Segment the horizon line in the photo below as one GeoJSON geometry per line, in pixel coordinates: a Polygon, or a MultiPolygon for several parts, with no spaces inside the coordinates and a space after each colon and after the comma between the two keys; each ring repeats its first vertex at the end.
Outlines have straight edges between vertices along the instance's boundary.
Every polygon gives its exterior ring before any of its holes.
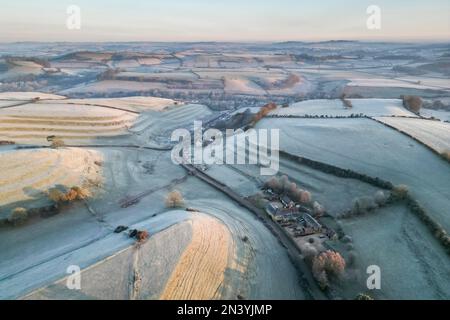
{"type": "Polygon", "coordinates": [[[93,40],[77,41],[55,40],[51,40],[47,41],[43,40],[30,40],[4,41],[0,40],[0,44],[11,44],[34,43],[100,43],[188,43],[222,43],[251,44],[251,43],[262,44],[297,43],[304,43],[308,44],[315,43],[338,42],[361,42],[384,43],[421,43],[425,42],[430,43],[450,43],[449,38],[435,39],[423,39],[419,38],[415,39],[390,39],[349,39],[305,40],[227,40],[188,40],[190,41],[182,40],[133,40],[129,41],[121,40],[93,40]]]}

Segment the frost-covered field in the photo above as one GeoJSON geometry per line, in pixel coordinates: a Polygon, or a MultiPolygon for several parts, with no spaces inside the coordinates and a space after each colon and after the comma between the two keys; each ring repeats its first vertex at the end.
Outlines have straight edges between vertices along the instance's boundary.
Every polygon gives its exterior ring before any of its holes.
{"type": "Polygon", "coordinates": [[[257,128],[275,128],[280,129],[280,148],[291,153],[300,155],[344,168],[349,168],[373,177],[379,177],[397,184],[406,184],[412,193],[443,226],[446,230],[450,230],[450,218],[447,213],[450,209],[450,192],[448,186],[450,179],[450,171],[446,162],[424,146],[406,136],[370,119],[264,119],[258,123],[257,128]]]}
{"type": "Polygon", "coordinates": [[[404,116],[415,117],[416,115],[404,108],[401,100],[397,99],[349,99],[352,104],[352,108],[345,107],[341,100],[334,99],[332,100],[318,99],[316,100],[308,100],[296,103],[284,108],[280,108],[270,113],[276,115],[282,115],[303,116],[307,115],[314,116],[346,116],[362,114],[368,116],[404,116]]]}
{"type": "MultiPolygon", "coordinates": [[[[47,204],[50,202],[47,195],[48,190],[58,185],[64,186],[68,188],[75,186],[83,187],[87,190],[97,191],[96,185],[101,185],[102,181],[101,167],[96,164],[102,162],[102,155],[96,151],[76,148],[68,148],[63,150],[24,150],[18,151],[12,150],[0,153],[0,170],[3,174],[0,177],[0,207],[12,208],[26,206],[33,207],[43,203],[47,204]]],[[[2,209],[0,212],[0,218],[6,218],[10,213],[6,210],[2,209]]]]}
{"type": "MultiPolygon", "coordinates": [[[[150,111],[148,110],[160,111],[174,105],[175,101],[171,99],[152,97],[134,96],[130,96],[132,97],[127,97],[111,99],[104,98],[70,99],[66,99],[63,103],[78,104],[82,105],[103,106],[118,108],[137,112],[150,111]]],[[[58,103],[58,101],[47,101],[44,103],[58,103]]]]}
{"type": "MultiPolygon", "coordinates": [[[[351,82],[347,85],[351,86],[372,87],[393,87],[402,88],[425,89],[433,89],[437,87],[433,83],[428,84],[423,84],[419,81],[415,82],[407,80],[395,79],[388,79],[382,78],[378,79],[368,78],[363,78],[359,79],[351,79],[351,82]]],[[[444,88],[448,89],[448,87],[439,87],[444,88]]],[[[442,81],[440,81],[439,84],[442,84],[442,81]]]]}
{"type": "Polygon", "coordinates": [[[65,97],[64,96],[47,93],[39,92],[0,92],[0,100],[24,101],[37,98],[43,100],[56,100],[65,99],[65,97]]]}
{"type": "Polygon", "coordinates": [[[65,95],[80,94],[98,94],[96,95],[112,94],[115,92],[133,92],[144,91],[152,89],[162,89],[166,87],[162,83],[142,82],[131,81],[121,80],[106,80],[88,84],[83,84],[77,87],[67,89],[60,92],[60,93],[65,95]]]}
{"type": "Polygon", "coordinates": [[[402,118],[382,117],[377,117],[376,119],[412,136],[439,153],[450,150],[450,124],[444,122],[419,119],[402,118]]]}
{"type": "Polygon", "coordinates": [[[226,77],[224,81],[225,81],[225,92],[232,94],[250,94],[257,95],[264,94],[264,89],[263,89],[255,83],[249,79],[244,78],[226,77]]]}
{"type": "Polygon", "coordinates": [[[341,221],[344,231],[352,237],[356,253],[355,265],[357,271],[352,272],[360,278],[360,283],[364,284],[366,272],[365,268],[369,265],[376,265],[380,267],[382,276],[380,294],[382,299],[447,299],[450,294],[450,275],[447,271],[450,260],[448,256],[418,218],[411,213],[406,207],[399,205],[380,209],[368,215],[347,219],[341,221]]]}
{"type": "Polygon", "coordinates": [[[422,108],[420,112],[421,116],[428,118],[429,118],[433,117],[442,121],[445,121],[450,122],[450,111],[436,110],[422,108]]]}
{"type": "Polygon", "coordinates": [[[0,109],[0,140],[14,141],[26,144],[49,144],[47,137],[52,136],[56,136],[60,139],[77,143],[87,143],[91,142],[98,137],[108,137],[127,134],[127,128],[131,127],[136,119],[136,115],[125,111],[112,109],[107,109],[97,106],[90,106],[82,104],[54,103],[31,103],[11,108],[0,109]]]}
{"type": "MultiPolygon", "coordinates": [[[[75,294],[79,297],[102,299],[210,299],[224,298],[221,293],[226,293],[225,288],[220,288],[226,279],[226,269],[236,272],[244,270],[247,266],[240,266],[241,270],[236,269],[237,264],[234,258],[234,248],[230,233],[223,223],[207,215],[199,213],[193,213],[188,219],[158,233],[147,242],[138,247],[132,246],[111,256],[95,265],[82,271],[82,289],[75,294]],[[129,279],[132,272],[140,275],[131,285],[129,279]],[[97,276],[100,274],[109,274],[108,279],[97,276]],[[165,263],[161,264],[162,259],[165,263]]],[[[28,299],[66,299],[74,295],[65,287],[66,279],[62,279],[52,286],[36,291],[26,297],[28,299]]]]}

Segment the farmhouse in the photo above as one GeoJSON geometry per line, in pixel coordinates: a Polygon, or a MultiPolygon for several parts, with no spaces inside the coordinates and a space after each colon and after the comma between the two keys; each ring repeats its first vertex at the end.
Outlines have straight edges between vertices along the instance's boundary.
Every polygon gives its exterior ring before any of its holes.
{"type": "Polygon", "coordinates": [[[290,199],[287,195],[283,195],[280,199],[285,208],[291,208],[295,206],[295,205],[294,201],[290,199]]]}
{"type": "Polygon", "coordinates": [[[294,216],[299,213],[298,209],[294,207],[288,208],[281,208],[276,204],[272,202],[266,205],[265,210],[274,221],[280,221],[285,220],[285,218],[292,216],[294,216]]]}
{"type": "Polygon", "coordinates": [[[306,227],[310,228],[316,232],[320,232],[322,231],[322,227],[320,223],[310,215],[308,213],[304,213],[303,215],[303,219],[306,227]]]}

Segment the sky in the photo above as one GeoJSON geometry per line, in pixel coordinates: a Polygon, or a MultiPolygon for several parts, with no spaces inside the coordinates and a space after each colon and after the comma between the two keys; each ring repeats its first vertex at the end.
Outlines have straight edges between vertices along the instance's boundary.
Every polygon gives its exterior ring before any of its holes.
{"type": "Polygon", "coordinates": [[[91,0],[0,0],[0,42],[33,41],[297,41],[336,40],[340,39],[409,41],[414,40],[441,41],[450,40],[450,0],[333,0],[315,0],[311,1],[295,0],[91,0]],[[368,29],[366,23],[369,16],[366,12],[368,5],[377,5],[380,9],[380,29],[368,29]],[[80,29],[69,29],[66,22],[69,16],[67,9],[71,4],[80,7],[80,29]]]}

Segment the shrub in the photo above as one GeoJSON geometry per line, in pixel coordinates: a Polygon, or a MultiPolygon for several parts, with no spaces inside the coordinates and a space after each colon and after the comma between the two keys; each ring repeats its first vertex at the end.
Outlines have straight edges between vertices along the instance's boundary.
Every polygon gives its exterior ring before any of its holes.
{"type": "Polygon", "coordinates": [[[20,224],[26,221],[28,217],[28,213],[26,209],[21,207],[16,207],[18,208],[13,209],[8,219],[9,222],[15,225],[20,224]]]}
{"type": "Polygon", "coordinates": [[[56,148],[63,147],[65,144],[63,140],[59,138],[54,138],[56,139],[53,139],[51,144],[50,147],[52,148],[56,148]]]}
{"type": "Polygon", "coordinates": [[[298,188],[296,184],[297,183],[291,182],[287,185],[285,192],[286,191],[291,197],[295,197],[297,192],[298,188]]]}
{"type": "Polygon", "coordinates": [[[356,198],[353,202],[353,206],[351,212],[354,215],[359,215],[364,214],[376,208],[377,206],[373,198],[368,196],[363,196],[365,197],[356,198]]]}
{"type": "Polygon", "coordinates": [[[344,107],[348,108],[352,108],[353,106],[351,101],[347,99],[346,100],[346,96],[345,93],[343,93],[340,98],[344,106],[344,107]]]}
{"type": "Polygon", "coordinates": [[[382,190],[380,190],[375,193],[374,198],[375,203],[379,206],[382,206],[386,204],[387,198],[386,196],[382,190]]]}
{"type": "Polygon", "coordinates": [[[391,196],[393,199],[394,200],[405,200],[408,195],[408,187],[405,185],[397,185],[396,187],[395,185],[391,192],[391,196]]]}
{"type": "Polygon", "coordinates": [[[299,201],[302,203],[307,204],[305,203],[310,203],[311,201],[311,193],[308,191],[304,190],[303,189],[300,193],[299,201]]]}
{"type": "Polygon", "coordinates": [[[308,242],[301,247],[301,250],[303,257],[305,260],[310,262],[311,261],[317,256],[318,252],[316,248],[310,244],[308,242]]]}
{"type": "Polygon", "coordinates": [[[280,179],[280,183],[283,190],[284,191],[288,191],[290,183],[289,179],[287,175],[282,175],[280,179]]]}
{"type": "Polygon", "coordinates": [[[449,162],[450,162],[450,150],[445,150],[441,152],[441,157],[445,160],[449,162]]]}
{"type": "Polygon", "coordinates": [[[171,191],[167,196],[165,202],[166,206],[170,208],[182,207],[184,203],[184,200],[182,195],[179,191],[175,190],[173,191],[171,191]]]}
{"type": "Polygon", "coordinates": [[[269,201],[265,199],[263,194],[259,192],[253,196],[253,201],[255,205],[259,208],[260,208],[264,209],[268,202],[269,201]]]}
{"type": "Polygon", "coordinates": [[[323,206],[316,201],[314,201],[313,206],[313,212],[315,216],[322,216],[324,214],[325,210],[323,206]]]}
{"type": "Polygon", "coordinates": [[[75,186],[73,187],[71,187],[69,191],[65,194],[66,201],[83,200],[89,197],[89,195],[90,195],[88,190],[81,187],[75,186]]]}
{"type": "Polygon", "coordinates": [[[342,237],[341,241],[344,243],[349,243],[353,242],[353,240],[351,236],[347,235],[346,235],[342,237]]]}
{"type": "Polygon", "coordinates": [[[259,111],[255,114],[252,120],[252,125],[254,125],[260,120],[267,115],[273,110],[277,108],[277,106],[275,103],[271,102],[261,107],[259,111]]]}
{"type": "Polygon", "coordinates": [[[362,293],[360,293],[356,296],[355,300],[374,300],[370,295],[362,293]]]}
{"type": "Polygon", "coordinates": [[[90,195],[89,191],[87,189],[80,187],[76,186],[72,186],[66,193],[57,188],[51,188],[48,193],[50,199],[55,202],[58,203],[65,202],[69,202],[77,200],[83,200],[89,197],[90,195]]]}
{"type": "Polygon", "coordinates": [[[328,251],[323,252],[314,258],[312,268],[313,274],[319,284],[323,289],[329,286],[329,277],[334,276],[338,277],[342,275],[345,269],[346,264],[345,261],[339,253],[330,250],[326,250],[328,251]]]}
{"type": "Polygon", "coordinates": [[[64,193],[60,190],[57,188],[52,188],[48,191],[48,195],[50,199],[54,202],[58,203],[66,201],[66,197],[64,193]]]}
{"type": "Polygon", "coordinates": [[[138,230],[136,234],[136,238],[139,243],[141,243],[145,241],[149,238],[149,233],[145,230],[138,230]]]}

